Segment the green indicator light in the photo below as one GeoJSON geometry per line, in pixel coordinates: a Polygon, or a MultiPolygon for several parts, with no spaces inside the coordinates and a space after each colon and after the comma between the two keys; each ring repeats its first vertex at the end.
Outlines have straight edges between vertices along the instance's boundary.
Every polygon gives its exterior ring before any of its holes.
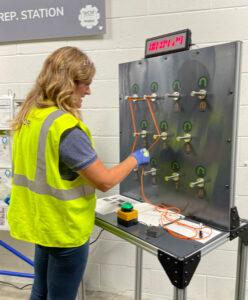
{"type": "Polygon", "coordinates": [[[197,176],[200,177],[205,177],[206,175],[206,168],[202,166],[197,166],[195,170],[197,176]]]}
{"type": "Polygon", "coordinates": [[[150,163],[152,167],[156,167],[158,163],[157,159],[153,158],[151,158],[150,163]]]}
{"type": "Polygon", "coordinates": [[[179,91],[181,87],[181,84],[179,80],[175,80],[172,84],[172,87],[174,91],[179,91]]]}
{"type": "Polygon", "coordinates": [[[192,130],[192,126],[191,122],[187,121],[183,123],[183,128],[184,132],[190,132],[192,130]]]}
{"type": "Polygon", "coordinates": [[[146,120],[142,120],[140,123],[140,126],[142,130],[146,130],[148,127],[148,122],[146,120]]]}
{"type": "Polygon", "coordinates": [[[139,88],[138,84],[133,84],[132,87],[132,93],[137,94],[139,92],[139,88]]]}
{"type": "Polygon", "coordinates": [[[180,169],[180,165],[178,161],[173,161],[171,164],[171,169],[174,171],[179,171],[180,169]]]}
{"type": "Polygon", "coordinates": [[[133,207],[132,203],[128,202],[126,202],[121,205],[121,210],[124,211],[130,211],[134,208],[133,207]]]}
{"type": "Polygon", "coordinates": [[[201,88],[207,88],[208,84],[208,78],[205,76],[203,76],[199,78],[198,82],[198,86],[201,88]]]}
{"type": "Polygon", "coordinates": [[[148,150],[144,149],[142,150],[144,157],[149,157],[149,153],[148,150]]]}
{"type": "Polygon", "coordinates": [[[160,124],[160,129],[165,132],[166,131],[168,130],[168,123],[166,121],[162,121],[160,124]]]}
{"type": "Polygon", "coordinates": [[[158,83],[156,82],[152,82],[150,86],[151,91],[154,93],[158,91],[158,83]]]}

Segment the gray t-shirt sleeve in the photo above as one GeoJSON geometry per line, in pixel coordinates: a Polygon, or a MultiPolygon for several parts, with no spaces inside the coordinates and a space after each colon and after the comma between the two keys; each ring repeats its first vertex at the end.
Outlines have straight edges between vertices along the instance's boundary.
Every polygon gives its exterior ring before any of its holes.
{"type": "Polygon", "coordinates": [[[60,142],[59,153],[60,163],[64,164],[74,172],[78,171],[87,167],[97,159],[97,155],[91,144],[90,140],[84,131],[77,127],[67,130],[62,136],[60,142]]]}

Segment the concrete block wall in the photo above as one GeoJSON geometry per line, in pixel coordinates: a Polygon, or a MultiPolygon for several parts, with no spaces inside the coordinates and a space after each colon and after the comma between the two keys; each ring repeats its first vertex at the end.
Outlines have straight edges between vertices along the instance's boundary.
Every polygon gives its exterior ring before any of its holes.
{"type": "MultiPolygon", "coordinates": [[[[87,52],[95,63],[97,70],[96,76],[92,86],[92,95],[86,98],[83,105],[83,115],[85,121],[91,129],[94,137],[98,154],[109,167],[119,162],[118,113],[118,64],[125,62],[142,58],[144,54],[144,44],[146,38],[181,29],[188,28],[192,29],[193,42],[200,47],[238,40],[244,41],[243,47],[238,148],[236,202],[241,216],[248,217],[248,169],[245,164],[248,160],[248,27],[248,0],[124,0],[106,0],[107,26],[107,33],[102,37],[92,37],[72,39],[67,39],[63,41],[27,42],[8,45],[0,45],[0,94],[5,94],[9,88],[14,91],[18,98],[23,98],[32,85],[46,56],[54,50],[65,45],[76,46],[87,52]]],[[[104,232],[99,240],[91,248],[91,252],[86,274],[86,285],[88,289],[108,291],[119,293],[124,292],[128,295],[132,294],[134,289],[135,266],[135,247],[108,233],[104,232]]],[[[235,241],[219,248],[203,258],[189,287],[188,291],[189,299],[194,300],[229,300],[234,299],[234,290],[236,271],[236,254],[237,242],[235,241]]],[[[172,299],[173,289],[160,265],[155,257],[145,252],[144,257],[143,291],[147,299],[159,300],[164,299],[172,299]]],[[[30,271],[29,267],[22,263],[14,262],[8,253],[0,249],[0,269],[9,268],[30,271]]],[[[6,232],[0,232],[0,238],[8,242],[31,257],[33,256],[33,247],[28,244],[12,240],[6,232]]],[[[107,195],[118,193],[118,187],[114,187],[107,195]]],[[[92,238],[97,236],[100,229],[96,227],[92,238]]],[[[1,276],[0,279],[12,281],[16,279],[1,276]]]]}

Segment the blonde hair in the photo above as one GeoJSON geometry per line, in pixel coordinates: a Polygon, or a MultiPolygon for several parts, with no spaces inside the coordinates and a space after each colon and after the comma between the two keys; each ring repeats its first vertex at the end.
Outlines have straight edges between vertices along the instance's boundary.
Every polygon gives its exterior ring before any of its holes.
{"type": "Polygon", "coordinates": [[[80,120],[80,114],[76,106],[76,102],[78,97],[76,94],[76,86],[79,82],[88,85],[90,84],[95,73],[95,67],[86,54],[74,47],[67,46],[58,49],[51,54],[45,61],[42,69],[36,81],[34,86],[28,94],[17,115],[11,124],[11,129],[16,130],[20,129],[28,113],[33,107],[44,108],[55,106],[62,110],[70,113],[80,120]]]}

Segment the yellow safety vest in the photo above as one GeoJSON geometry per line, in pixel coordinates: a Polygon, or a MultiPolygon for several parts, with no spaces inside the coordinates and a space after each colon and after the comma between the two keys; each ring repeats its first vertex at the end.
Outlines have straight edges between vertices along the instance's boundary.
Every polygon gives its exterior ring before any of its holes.
{"type": "Polygon", "coordinates": [[[59,172],[59,147],[61,135],[68,129],[76,126],[82,129],[87,135],[92,143],[92,138],[89,130],[85,124],[77,119],[73,116],[60,110],[56,107],[50,107],[41,109],[36,108],[31,110],[25,122],[19,130],[15,132],[13,143],[13,182],[11,192],[11,197],[8,215],[11,236],[18,239],[49,247],[76,247],[85,243],[88,239],[93,229],[94,223],[96,198],[94,188],[79,176],[72,181],[62,179],[59,172]]]}

